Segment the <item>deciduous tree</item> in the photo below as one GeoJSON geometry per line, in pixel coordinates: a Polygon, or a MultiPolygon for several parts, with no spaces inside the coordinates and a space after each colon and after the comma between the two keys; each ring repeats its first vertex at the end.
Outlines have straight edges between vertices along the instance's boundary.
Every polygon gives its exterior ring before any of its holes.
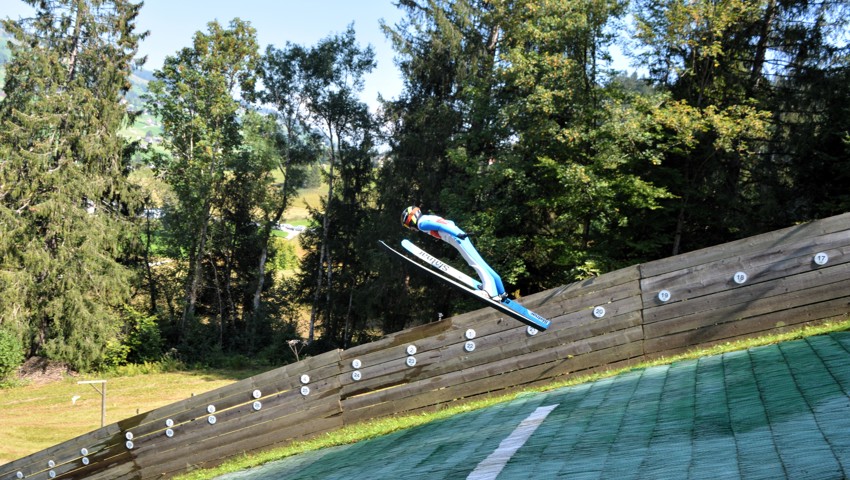
{"type": "Polygon", "coordinates": [[[338,232],[333,223],[340,199],[337,191],[337,168],[345,168],[350,152],[356,152],[364,145],[370,144],[371,123],[366,105],[356,97],[363,88],[364,76],[375,67],[374,52],[370,46],[363,48],[357,44],[353,26],[349,26],[345,33],[326,37],[303,54],[301,67],[304,72],[304,94],[307,101],[308,123],[323,135],[326,151],[328,192],[321,212],[315,212],[314,217],[321,219],[314,254],[319,257],[310,263],[315,272],[315,287],[305,287],[305,291],[313,295],[308,340],[312,342],[319,314],[323,311],[326,327],[332,324],[333,275],[339,259],[333,256],[340,250],[331,245],[335,242],[331,232],[338,232]],[[324,293],[324,306],[319,304],[324,293]]]}
{"type": "MultiPolygon", "coordinates": [[[[163,68],[155,73],[156,80],[150,83],[149,109],[161,118],[169,155],[161,157],[159,166],[165,179],[174,189],[178,202],[165,216],[164,221],[171,235],[173,253],[188,262],[185,278],[185,291],[182,312],[177,327],[181,337],[196,319],[196,306],[209,277],[217,274],[216,266],[208,256],[212,224],[222,220],[222,205],[228,164],[242,144],[238,115],[240,110],[239,96],[248,97],[254,90],[256,68],[259,56],[255,30],[249,23],[236,18],[226,28],[214,21],[209,23],[207,32],[196,32],[191,47],[184,48],[175,55],[166,58],[163,68]]],[[[213,315],[220,325],[223,320],[220,309],[214,306],[213,315]]],[[[219,295],[221,283],[213,281],[214,295],[219,295]]]]}

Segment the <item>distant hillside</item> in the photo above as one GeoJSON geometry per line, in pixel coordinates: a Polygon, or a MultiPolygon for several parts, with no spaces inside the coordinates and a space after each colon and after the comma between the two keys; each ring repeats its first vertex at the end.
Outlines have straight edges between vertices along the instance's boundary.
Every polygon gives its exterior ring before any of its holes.
{"type": "Polygon", "coordinates": [[[152,71],[141,69],[143,70],[138,70],[134,72],[134,76],[135,75],[140,78],[138,79],[141,81],[147,82],[155,79],[154,75],[152,71]]]}
{"type": "Polygon", "coordinates": [[[145,70],[137,70],[130,75],[131,88],[125,96],[129,104],[133,106],[135,110],[142,110],[144,107],[144,103],[141,97],[146,93],[147,93],[149,80],[153,78],[153,73],[145,70]]]}

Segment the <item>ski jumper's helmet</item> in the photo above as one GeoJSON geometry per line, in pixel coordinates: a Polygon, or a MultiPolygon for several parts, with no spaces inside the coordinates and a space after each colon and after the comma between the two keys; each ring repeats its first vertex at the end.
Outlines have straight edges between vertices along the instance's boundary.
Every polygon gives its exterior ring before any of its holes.
{"type": "Polygon", "coordinates": [[[401,220],[402,225],[410,229],[414,230],[418,230],[418,221],[422,214],[420,208],[411,206],[406,208],[402,213],[401,220]]]}

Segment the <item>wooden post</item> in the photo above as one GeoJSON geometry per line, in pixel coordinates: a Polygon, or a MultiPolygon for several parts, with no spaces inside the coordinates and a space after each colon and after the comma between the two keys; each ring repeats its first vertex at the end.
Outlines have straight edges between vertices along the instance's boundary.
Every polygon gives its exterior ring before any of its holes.
{"type": "Polygon", "coordinates": [[[101,428],[105,427],[106,409],[106,380],[93,380],[89,381],[78,381],[77,384],[90,384],[97,392],[101,394],[101,428]],[[101,384],[103,389],[98,389],[94,384],[101,384]]]}

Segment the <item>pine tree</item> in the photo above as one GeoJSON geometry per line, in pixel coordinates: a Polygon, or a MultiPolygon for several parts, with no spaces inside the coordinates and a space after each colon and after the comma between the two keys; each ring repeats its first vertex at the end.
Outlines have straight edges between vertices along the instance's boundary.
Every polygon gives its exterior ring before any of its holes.
{"type": "Polygon", "coordinates": [[[34,19],[4,22],[3,26],[14,38],[11,63],[7,64],[6,97],[0,104],[0,298],[0,323],[9,324],[23,336],[30,355],[43,354],[86,370],[98,364],[107,343],[121,328],[119,309],[129,300],[134,273],[128,262],[136,236],[133,222],[137,196],[127,181],[130,148],[117,131],[131,118],[121,100],[130,87],[128,78],[133,67],[138,42],[144,35],[133,31],[140,5],[124,0],[55,0],[50,2],[28,1],[37,10],[34,19]]]}

